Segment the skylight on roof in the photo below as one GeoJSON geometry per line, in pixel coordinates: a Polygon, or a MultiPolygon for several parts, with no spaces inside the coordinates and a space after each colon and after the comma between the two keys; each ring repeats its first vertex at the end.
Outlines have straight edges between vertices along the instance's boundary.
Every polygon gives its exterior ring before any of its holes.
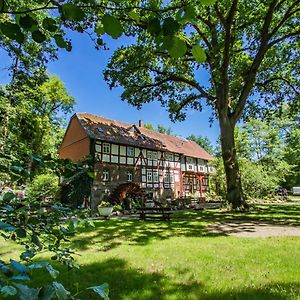
{"type": "Polygon", "coordinates": [[[104,132],[103,128],[99,127],[97,129],[99,133],[103,134],[104,132]]]}
{"type": "Polygon", "coordinates": [[[181,136],[179,136],[177,135],[176,137],[181,140],[186,142],[189,141],[185,138],[181,136]]]}

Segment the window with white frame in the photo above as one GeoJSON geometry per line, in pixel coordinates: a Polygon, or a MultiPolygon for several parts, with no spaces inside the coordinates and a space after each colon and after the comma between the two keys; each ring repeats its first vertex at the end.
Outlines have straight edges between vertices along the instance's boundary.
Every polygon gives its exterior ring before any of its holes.
{"type": "Polygon", "coordinates": [[[109,179],[109,170],[105,169],[103,170],[102,179],[104,181],[108,181],[109,179]]]}
{"type": "Polygon", "coordinates": [[[157,152],[152,152],[152,156],[153,160],[157,160],[158,154],[157,152]]]}
{"type": "Polygon", "coordinates": [[[134,147],[127,147],[127,156],[132,157],[134,156],[134,147]]]}
{"type": "Polygon", "coordinates": [[[147,180],[148,182],[152,182],[152,171],[147,171],[147,180]]]}
{"type": "Polygon", "coordinates": [[[103,143],[102,148],[103,153],[108,154],[110,153],[110,144],[108,143],[103,143]]]}
{"type": "Polygon", "coordinates": [[[155,171],[153,173],[153,180],[154,182],[158,182],[159,180],[158,173],[159,172],[155,171]]]}
{"type": "Polygon", "coordinates": [[[190,157],[187,157],[187,163],[189,164],[193,164],[194,163],[194,159],[190,157]]]}
{"type": "Polygon", "coordinates": [[[133,180],[133,171],[129,170],[128,172],[127,170],[127,180],[128,182],[132,182],[133,180]]]}
{"type": "Polygon", "coordinates": [[[171,161],[173,161],[173,154],[168,152],[166,152],[164,156],[166,160],[171,161]]]}
{"type": "Polygon", "coordinates": [[[165,183],[169,183],[170,181],[170,173],[169,172],[165,172],[164,177],[164,181],[165,183]]]}
{"type": "Polygon", "coordinates": [[[147,151],[147,158],[148,160],[152,160],[153,156],[152,155],[152,151],[147,151]]]}

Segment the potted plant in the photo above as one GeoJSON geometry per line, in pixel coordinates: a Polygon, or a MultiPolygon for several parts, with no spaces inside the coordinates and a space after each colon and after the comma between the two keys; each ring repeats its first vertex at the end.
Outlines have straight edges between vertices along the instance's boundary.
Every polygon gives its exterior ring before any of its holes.
{"type": "Polygon", "coordinates": [[[107,217],[111,215],[113,210],[113,205],[110,203],[106,201],[101,201],[98,205],[98,211],[100,216],[104,216],[107,217]]]}

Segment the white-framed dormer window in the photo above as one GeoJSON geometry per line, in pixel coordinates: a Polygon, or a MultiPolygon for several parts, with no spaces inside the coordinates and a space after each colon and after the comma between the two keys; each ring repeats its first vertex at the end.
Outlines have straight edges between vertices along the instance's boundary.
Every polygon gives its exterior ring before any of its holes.
{"type": "Polygon", "coordinates": [[[134,155],[134,147],[127,147],[127,156],[129,157],[133,157],[134,155]]]}
{"type": "Polygon", "coordinates": [[[103,153],[108,154],[110,153],[110,144],[108,143],[103,143],[102,148],[103,153]]]}
{"type": "Polygon", "coordinates": [[[102,179],[104,181],[108,181],[109,179],[109,174],[110,176],[109,171],[110,170],[105,169],[103,170],[102,179]]]}
{"type": "Polygon", "coordinates": [[[128,182],[132,182],[133,180],[133,172],[130,170],[128,170],[127,173],[127,180],[128,182]]]}

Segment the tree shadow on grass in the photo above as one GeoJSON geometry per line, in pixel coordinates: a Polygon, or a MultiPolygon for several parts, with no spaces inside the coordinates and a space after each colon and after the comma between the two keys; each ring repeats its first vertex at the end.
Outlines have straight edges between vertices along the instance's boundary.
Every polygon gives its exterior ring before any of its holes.
{"type": "Polygon", "coordinates": [[[77,235],[72,241],[72,247],[81,250],[85,250],[92,244],[97,244],[105,251],[112,249],[116,247],[125,241],[130,244],[135,245],[145,245],[154,240],[164,240],[169,238],[178,236],[193,237],[216,236],[220,234],[215,233],[211,233],[206,230],[206,224],[200,221],[184,220],[177,219],[170,222],[158,221],[142,221],[134,219],[112,219],[108,220],[100,220],[95,222],[95,227],[83,231],[82,234],[77,235]]]}
{"type": "Polygon", "coordinates": [[[287,205],[267,205],[256,207],[248,213],[234,213],[217,209],[209,209],[202,211],[196,211],[176,212],[170,222],[160,221],[143,221],[136,219],[126,219],[118,218],[107,220],[100,220],[94,222],[96,227],[82,230],[81,234],[77,235],[72,241],[72,245],[75,249],[84,250],[88,249],[91,244],[96,245],[100,251],[108,251],[119,246],[124,242],[135,245],[145,245],[154,240],[164,240],[173,237],[207,237],[226,236],[233,233],[248,232],[254,232],[257,226],[287,225],[300,226],[300,219],[290,219],[297,216],[299,206],[287,205]],[[231,221],[230,230],[220,230],[212,231],[208,225],[214,224],[225,224],[231,221]]]}
{"type": "MultiPolygon", "coordinates": [[[[75,269],[68,271],[63,270],[61,266],[55,266],[62,272],[58,279],[66,288],[74,293],[76,291],[74,284],[77,282],[79,286],[79,291],[91,286],[96,286],[105,282],[109,283],[110,289],[110,300],[117,300],[123,299],[140,300],[194,299],[220,300],[225,299],[276,299],[280,300],[287,299],[293,299],[292,295],[298,295],[300,291],[300,284],[295,282],[288,283],[276,282],[269,285],[263,285],[257,288],[244,287],[242,286],[237,289],[228,286],[227,290],[218,291],[211,288],[211,283],[209,288],[206,282],[201,281],[202,278],[190,280],[186,282],[180,282],[180,274],[177,274],[173,277],[167,276],[161,272],[151,272],[147,273],[140,269],[135,269],[129,266],[126,261],[118,258],[111,258],[101,262],[82,266],[79,270],[75,269]]],[[[86,290],[81,296],[80,294],[81,299],[99,299],[96,295],[86,290]]],[[[38,284],[44,283],[44,279],[40,276],[35,283],[38,284]]],[[[188,274],[189,270],[181,270],[181,272],[188,274]]]]}

